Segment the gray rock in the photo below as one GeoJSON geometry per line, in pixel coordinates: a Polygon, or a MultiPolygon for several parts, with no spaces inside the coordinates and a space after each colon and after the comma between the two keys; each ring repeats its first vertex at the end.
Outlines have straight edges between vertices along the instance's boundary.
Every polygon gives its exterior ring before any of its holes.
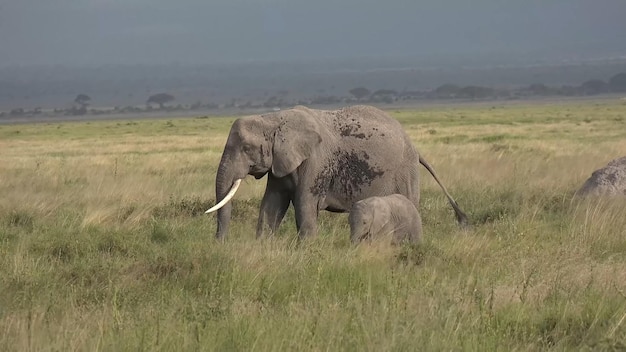
{"type": "Polygon", "coordinates": [[[586,180],[582,187],[578,190],[577,194],[582,196],[593,195],[617,195],[626,196],[626,156],[613,160],[604,167],[593,172],[590,178],[586,180]]]}

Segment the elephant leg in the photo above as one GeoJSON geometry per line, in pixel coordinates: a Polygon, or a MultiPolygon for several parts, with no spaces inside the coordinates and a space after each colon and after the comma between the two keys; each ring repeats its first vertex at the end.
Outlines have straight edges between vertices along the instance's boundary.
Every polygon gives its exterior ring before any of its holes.
{"type": "Polygon", "coordinates": [[[296,221],[299,237],[302,239],[308,237],[315,237],[317,234],[317,219],[319,214],[318,203],[313,197],[306,197],[297,197],[294,200],[294,204],[296,221]]]}
{"type": "Polygon", "coordinates": [[[413,243],[417,243],[421,241],[422,237],[422,223],[420,214],[418,212],[414,214],[411,225],[409,236],[409,240],[413,243]]]}
{"type": "Polygon", "coordinates": [[[259,216],[257,225],[256,234],[257,238],[262,237],[267,229],[269,234],[273,235],[282,221],[288,209],[291,198],[288,190],[280,189],[271,185],[272,181],[268,180],[268,184],[261,203],[259,216]]]}

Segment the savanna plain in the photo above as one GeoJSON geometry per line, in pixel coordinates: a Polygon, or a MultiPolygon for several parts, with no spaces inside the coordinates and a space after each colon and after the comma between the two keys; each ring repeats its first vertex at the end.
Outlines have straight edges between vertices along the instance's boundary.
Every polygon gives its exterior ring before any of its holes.
{"type": "Polygon", "coordinates": [[[385,238],[351,246],[347,214],[321,213],[319,237],[298,242],[292,209],[276,236],[257,240],[254,234],[259,203],[266,182],[248,177],[235,197],[230,236],[223,242],[214,240],[215,218],[203,212],[214,203],[214,177],[233,116],[9,125],[0,125],[0,350],[6,351],[345,350],[351,351],[504,350],[626,350],[626,201],[622,199],[579,199],[573,195],[593,171],[626,154],[626,103],[615,98],[594,101],[436,106],[387,111],[401,123],[473,223],[467,231],[458,227],[445,197],[425,169],[421,168],[423,240],[419,245],[392,246],[385,238]]]}

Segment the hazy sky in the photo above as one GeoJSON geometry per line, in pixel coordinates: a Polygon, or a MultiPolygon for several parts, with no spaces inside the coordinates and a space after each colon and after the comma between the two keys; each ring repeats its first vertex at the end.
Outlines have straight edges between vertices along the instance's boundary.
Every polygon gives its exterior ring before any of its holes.
{"type": "Polygon", "coordinates": [[[153,63],[200,63],[260,60],[277,60],[341,58],[368,56],[419,56],[496,54],[541,56],[587,56],[614,54],[626,55],[626,0],[318,0],[314,1],[278,0],[0,0],[0,66],[16,64],[79,64],[83,65],[153,63]]]}

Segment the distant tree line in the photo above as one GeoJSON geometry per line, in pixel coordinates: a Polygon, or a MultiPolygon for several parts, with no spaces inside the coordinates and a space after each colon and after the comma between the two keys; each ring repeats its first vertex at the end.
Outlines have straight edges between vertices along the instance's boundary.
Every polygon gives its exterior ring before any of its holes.
{"type": "Polygon", "coordinates": [[[608,82],[600,79],[592,79],[584,82],[578,86],[569,86],[565,85],[557,87],[548,86],[541,83],[536,83],[525,87],[509,88],[495,88],[471,85],[467,86],[461,86],[453,84],[444,84],[432,90],[420,91],[405,91],[401,92],[383,89],[371,92],[366,87],[356,87],[349,91],[356,101],[391,103],[398,100],[423,99],[484,99],[503,98],[512,99],[536,96],[587,96],[611,93],[626,93],[626,73],[620,73],[611,77],[608,82]]]}
{"type": "MultiPolygon", "coordinates": [[[[592,79],[584,82],[577,86],[549,86],[542,83],[537,83],[522,87],[510,88],[495,88],[472,85],[464,86],[448,83],[431,90],[416,91],[385,89],[372,90],[361,86],[350,89],[347,96],[325,95],[319,95],[306,99],[289,99],[287,90],[281,90],[263,101],[244,100],[233,97],[230,102],[223,104],[197,102],[186,105],[180,104],[172,105],[176,99],[174,95],[167,93],[159,93],[151,95],[147,98],[145,107],[137,106],[131,106],[107,108],[91,108],[92,97],[83,93],[77,95],[74,99],[70,108],[56,109],[45,113],[56,115],[91,115],[150,112],[155,110],[168,112],[188,110],[207,110],[227,108],[252,109],[278,109],[295,105],[318,105],[372,103],[386,103],[390,104],[399,101],[433,99],[441,100],[448,99],[482,100],[491,99],[518,99],[527,97],[570,96],[590,96],[608,93],[626,93],[626,73],[618,73],[606,81],[599,79],[592,79]]],[[[7,112],[0,112],[0,118],[4,116],[23,117],[39,115],[43,113],[43,109],[39,107],[33,109],[15,108],[7,112]]]]}

